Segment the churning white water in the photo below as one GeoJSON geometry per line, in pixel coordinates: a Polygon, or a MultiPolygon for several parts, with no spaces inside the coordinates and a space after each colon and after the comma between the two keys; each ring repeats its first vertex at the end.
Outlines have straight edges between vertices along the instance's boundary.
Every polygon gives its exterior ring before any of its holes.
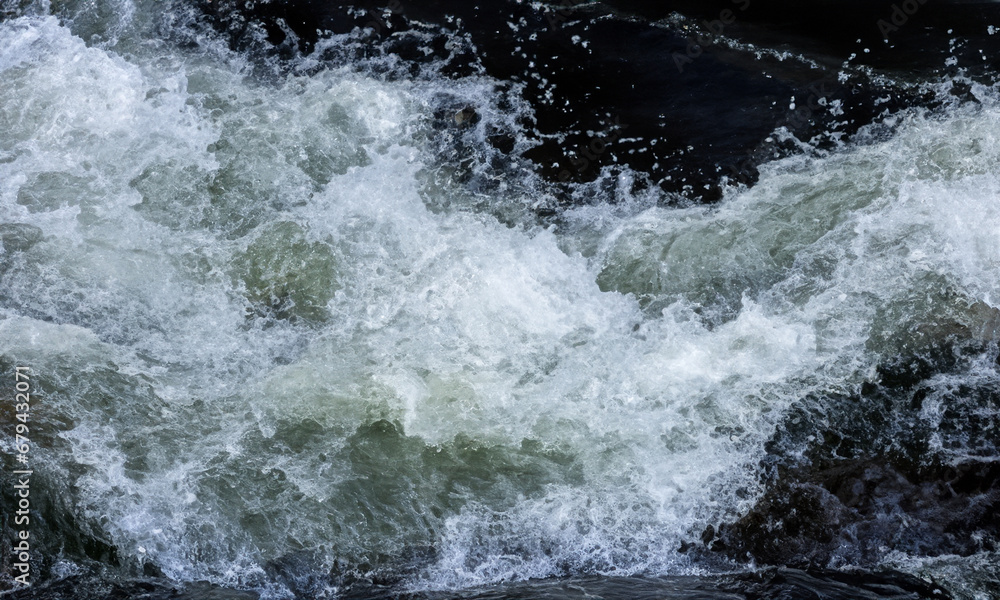
{"type": "Polygon", "coordinates": [[[385,78],[348,66],[260,73],[162,3],[59,7],[64,18],[29,15],[0,23],[0,218],[6,226],[0,263],[0,357],[30,366],[38,381],[36,470],[82,532],[116,547],[123,565],[155,564],[167,577],[257,588],[276,598],[290,592],[271,576],[275,564],[301,564],[302,572],[391,564],[400,557],[423,556],[406,576],[410,588],[438,589],[570,573],[684,573],[701,568],[677,549],[707,527],[744,515],[762,493],[758,469],[767,441],[790,405],[803,397],[854,391],[882,362],[950,338],[989,342],[996,339],[1000,288],[1000,106],[993,90],[975,88],[984,103],[900,114],[859,143],[830,154],[794,157],[765,166],[758,186],[732,190],[712,208],[664,208],[654,196],[587,199],[549,223],[532,217],[546,190],[534,177],[495,173],[492,186],[473,188],[441,157],[443,149],[481,139],[486,126],[515,121],[497,107],[493,81],[385,78]],[[439,106],[473,106],[484,119],[470,128],[434,121],[439,106]]]}

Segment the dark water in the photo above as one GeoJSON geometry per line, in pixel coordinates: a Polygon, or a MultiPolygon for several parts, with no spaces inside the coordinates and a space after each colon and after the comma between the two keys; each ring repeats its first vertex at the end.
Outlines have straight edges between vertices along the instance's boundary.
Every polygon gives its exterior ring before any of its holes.
{"type": "MultiPolygon", "coordinates": [[[[769,598],[780,599],[817,598],[874,600],[878,599],[909,600],[924,598],[951,598],[949,594],[939,586],[896,572],[873,574],[824,571],[807,572],[793,569],[769,569],[752,574],[706,577],[584,577],[545,580],[458,591],[413,593],[401,592],[389,586],[367,585],[347,589],[337,597],[361,600],[401,599],[412,600],[495,600],[601,598],[696,600],[739,600],[769,598]]],[[[15,598],[71,598],[85,600],[104,598],[144,598],[150,600],[246,600],[259,598],[256,593],[224,589],[205,583],[180,585],[153,579],[115,582],[104,579],[72,578],[50,584],[36,591],[23,590],[10,595],[15,598]]]]}
{"type": "MultiPolygon", "coordinates": [[[[719,0],[712,2],[555,2],[530,4],[513,2],[339,3],[292,1],[254,4],[249,10],[225,0],[204,5],[240,48],[251,44],[263,26],[268,40],[288,52],[314,49],[318,31],[345,33],[362,26],[389,51],[413,64],[427,63],[429,54],[443,73],[458,77],[484,72],[501,81],[521,85],[520,94],[532,104],[532,127],[525,133],[538,143],[525,153],[541,173],[556,181],[592,181],[603,168],[629,167],[649,177],[651,184],[689,199],[717,200],[720,177],[746,182],[757,180],[757,165],[800,149],[770,135],[780,127],[816,148],[829,148],[874,120],[908,106],[939,104],[940,100],[914,83],[936,76],[962,75],[992,82],[1000,41],[985,29],[1000,16],[996,3],[916,2],[901,7],[894,2],[787,2],[772,0],[719,0]],[[449,44],[457,38],[466,42],[459,50],[449,44]]],[[[972,99],[966,81],[952,81],[952,94],[972,99]]],[[[506,139],[499,135],[495,143],[503,148],[506,139]]]]}
{"type": "Polygon", "coordinates": [[[4,433],[2,586],[14,598],[998,598],[1000,379],[1000,92],[1000,4],[840,2],[372,3],[111,0],[52,2],[1,1],[0,17],[0,419],[4,433]],[[30,524],[17,521],[18,483],[30,467],[30,524]],[[32,542],[27,564],[11,549],[23,530],[32,542]],[[30,407],[18,407],[19,384],[30,389],[30,407]],[[26,567],[34,587],[17,589],[26,567]]]}

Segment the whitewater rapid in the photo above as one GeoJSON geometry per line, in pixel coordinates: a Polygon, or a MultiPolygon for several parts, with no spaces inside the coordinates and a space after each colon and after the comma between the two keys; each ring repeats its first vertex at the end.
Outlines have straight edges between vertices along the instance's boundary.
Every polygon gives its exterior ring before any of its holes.
{"type": "MultiPolygon", "coordinates": [[[[761,470],[769,440],[792,406],[806,398],[855,393],[886,361],[948,341],[995,345],[1000,293],[1000,95],[974,83],[978,103],[905,111],[833,152],[811,152],[764,165],[754,188],[731,186],[717,206],[678,208],[652,191],[632,193],[626,180],[576,189],[578,202],[548,219],[536,215],[552,194],[536,176],[490,167],[489,128],[514,129],[526,106],[507,107],[491,79],[388,78],[356,65],[263,67],[227,49],[185,18],[181,5],[125,1],[102,19],[81,9],[75,18],[35,15],[0,22],[0,223],[28,224],[42,231],[39,242],[0,254],[0,355],[6,363],[29,364],[39,383],[35,469],[53,512],[67,515],[42,531],[56,576],[77,572],[90,539],[115,548],[122,569],[154,568],[168,578],[258,589],[275,598],[293,594],[290,572],[301,579],[332,569],[398,569],[409,589],[446,589],[564,574],[682,574],[709,570],[679,549],[708,528],[744,516],[762,495],[761,470]],[[469,127],[436,117],[442,108],[472,106],[481,118],[469,127]]],[[[926,562],[886,550],[885,563],[924,569],[926,562]]],[[[946,458],[959,451],[944,443],[935,451],[946,458]]]]}

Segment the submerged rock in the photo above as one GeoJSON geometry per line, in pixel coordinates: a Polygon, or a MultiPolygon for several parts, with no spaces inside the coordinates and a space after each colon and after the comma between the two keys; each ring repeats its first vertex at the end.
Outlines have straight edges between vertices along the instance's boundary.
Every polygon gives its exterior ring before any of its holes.
{"type": "Polygon", "coordinates": [[[4,253],[8,253],[28,250],[42,239],[43,233],[41,229],[32,225],[21,223],[5,223],[0,225],[0,256],[4,253]]]}
{"type": "Polygon", "coordinates": [[[284,319],[303,319],[307,321],[322,321],[328,316],[327,305],[339,287],[337,280],[337,263],[329,244],[307,241],[305,229],[293,222],[283,221],[265,226],[244,252],[233,260],[233,275],[242,286],[254,313],[262,316],[269,315],[284,319]]]}
{"type": "Polygon", "coordinates": [[[17,203],[26,207],[31,213],[47,212],[78,204],[83,193],[92,180],[63,172],[47,171],[36,174],[28,183],[18,188],[17,203]]]}

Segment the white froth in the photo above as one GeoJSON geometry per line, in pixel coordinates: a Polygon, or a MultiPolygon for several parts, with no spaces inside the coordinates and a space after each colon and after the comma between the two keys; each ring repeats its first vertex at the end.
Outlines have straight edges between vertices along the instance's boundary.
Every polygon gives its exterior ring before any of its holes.
{"type": "MultiPolygon", "coordinates": [[[[439,556],[410,583],[436,589],[568,573],[678,573],[691,567],[676,549],[710,525],[742,515],[759,495],[757,469],[767,440],[787,406],[806,395],[839,391],[860,383],[878,362],[919,341],[913,330],[943,312],[972,330],[998,304],[1000,108],[991,103],[939,117],[912,114],[892,138],[817,159],[790,159],[764,168],[757,187],[732,192],[717,208],[678,210],[650,207],[648,201],[567,210],[565,230],[529,225],[522,191],[482,198],[452,180],[427,184],[435,97],[456,92],[448,81],[390,82],[340,69],[258,83],[227,63],[158,45],[120,55],[111,42],[90,46],[51,16],[0,22],[0,221],[36,224],[45,236],[34,248],[3,259],[0,353],[29,359],[38,373],[78,370],[152,391],[146,396],[110,398],[111,409],[70,402],[61,408],[77,427],[60,435],[72,452],[49,461],[88,466],[73,496],[83,517],[99,522],[119,549],[136,561],[152,560],[172,578],[265,587],[265,564],[305,548],[332,562],[342,548],[380,553],[373,527],[338,521],[339,499],[358,478],[329,457],[346,456],[357,430],[385,418],[432,453],[470,439],[481,447],[515,452],[534,443],[579,465],[566,480],[487,498],[466,490],[461,508],[437,515],[424,514],[418,489],[403,508],[386,545],[431,544],[439,556]],[[238,258],[276,222],[292,223],[336,265],[337,286],[320,321],[256,318],[238,258]],[[139,434],[184,440],[172,449],[150,447],[145,477],[130,472],[123,438],[139,434]],[[140,400],[152,403],[129,424],[105,421],[114,404],[140,400]],[[296,451],[281,430],[298,426],[319,450],[296,451]],[[517,227],[496,220],[495,207],[523,207],[517,227]],[[410,509],[426,526],[410,526],[410,509]]],[[[461,93],[484,95],[490,87],[479,81],[461,93]]]]}

